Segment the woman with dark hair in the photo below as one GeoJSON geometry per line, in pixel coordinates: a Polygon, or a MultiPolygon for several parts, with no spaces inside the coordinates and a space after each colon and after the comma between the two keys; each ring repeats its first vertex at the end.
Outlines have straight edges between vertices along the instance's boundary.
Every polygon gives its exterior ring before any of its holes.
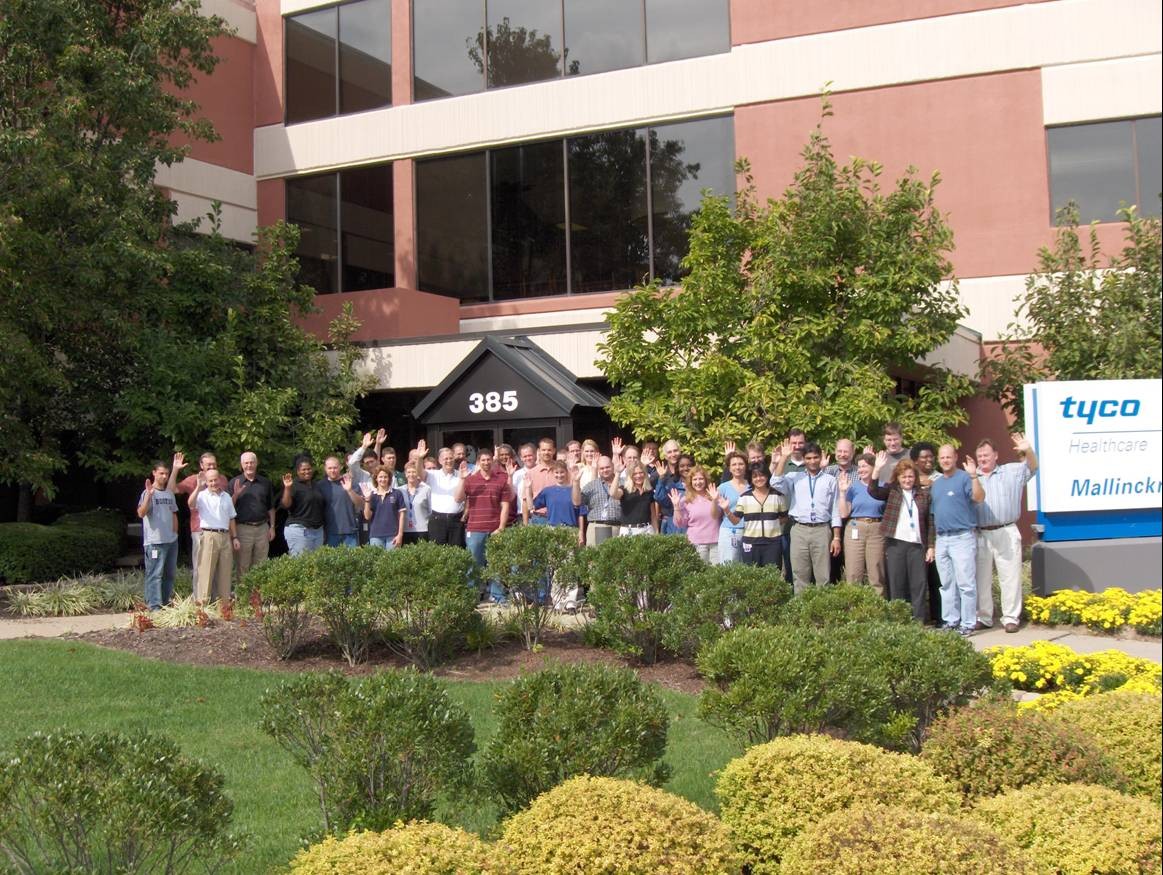
{"type": "Polygon", "coordinates": [[[891,598],[910,600],[913,618],[923,623],[927,618],[926,598],[927,592],[927,563],[932,563],[934,556],[935,531],[930,509],[930,489],[920,484],[915,464],[909,458],[896,462],[889,483],[879,484],[879,474],[889,460],[889,453],[882,451],[877,454],[867,491],[872,498],[886,502],[879,528],[886,541],[885,563],[891,598]]]}
{"type": "Polygon", "coordinates": [[[841,471],[838,475],[841,517],[849,518],[843,543],[844,568],[847,581],[853,583],[867,581],[882,597],[886,596],[884,584],[884,539],[880,529],[885,503],[872,497],[869,490],[876,459],[872,454],[863,454],[856,459],[857,479],[853,481],[847,472],[841,471]]]}
{"type": "Polygon", "coordinates": [[[301,454],[294,459],[294,478],[290,472],[283,474],[283,491],[279,505],[288,511],[284,532],[289,554],[295,556],[318,549],[323,546],[325,513],[327,499],[314,475],[313,460],[309,454],[301,454]]]}
{"type": "Polygon", "coordinates": [[[779,511],[781,496],[770,488],[770,471],[761,463],[753,463],[748,470],[751,486],[738,499],[734,507],[730,507],[728,499],[720,496],[719,505],[726,517],[735,525],[743,523],[742,554],[741,559],[744,564],[759,566],[770,566],[780,570],[782,566],[782,528],[779,511]]]}

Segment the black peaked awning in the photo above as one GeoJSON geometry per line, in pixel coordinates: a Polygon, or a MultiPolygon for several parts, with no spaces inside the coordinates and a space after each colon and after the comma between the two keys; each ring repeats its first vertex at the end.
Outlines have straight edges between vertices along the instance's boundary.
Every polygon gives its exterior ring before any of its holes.
{"type": "Polygon", "coordinates": [[[482,340],[456,368],[412,410],[413,418],[426,425],[483,421],[509,421],[570,417],[576,408],[602,408],[609,400],[601,393],[578,384],[573,374],[526,337],[489,337],[482,340]]]}

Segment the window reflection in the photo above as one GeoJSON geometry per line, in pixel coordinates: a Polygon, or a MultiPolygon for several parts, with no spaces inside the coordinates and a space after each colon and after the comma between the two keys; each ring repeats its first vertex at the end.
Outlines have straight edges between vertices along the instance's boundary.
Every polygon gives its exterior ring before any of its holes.
{"type": "Polygon", "coordinates": [[[292,123],[330,116],[335,113],[336,77],[336,9],[330,8],[285,19],[286,83],[286,123],[292,123]]]}
{"type": "Polygon", "coordinates": [[[1129,122],[1110,122],[1050,129],[1047,133],[1053,208],[1055,212],[1072,200],[1078,204],[1082,223],[1096,220],[1114,220],[1120,202],[1133,203],[1137,199],[1131,126],[1129,122]]]}
{"type": "Polygon", "coordinates": [[[479,36],[469,53],[478,69],[486,70],[489,88],[535,82],[561,76],[562,16],[560,3],[541,0],[490,0],[487,4],[487,31],[479,36]]]}
{"type": "Polygon", "coordinates": [[[319,175],[286,180],[286,212],[288,221],[299,226],[300,240],[296,253],[300,261],[299,281],[314,288],[319,293],[338,292],[338,247],[336,174],[319,175]]]}
{"type": "Polygon", "coordinates": [[[645,61],[645,41],[642,5],[624,0],[565,0],[564,17],[567,73],[571,75],[594,73],[642,65],[645,61]]]}
{"type": "Polygon", "coordinates": [[[484,0],[423,0],[413,3],[413,39],[414,99],[418,101],[477,92],[484,89],[483,67],[471,54],[480,35],[485,18],[484,0]]]}
{"type": "Polygon", "coordinates": [[[345,113],[361,111],[391,105],[391,12],[389,0],[362,0],[339,7],[339,36],[340,112],[345,113]]]}
{"type": "Polygon", "coordinates": [[[574,138],[567,141],[569,179],[571,291],[576,293],[632,288],[649,277],[649,248],[646,185],[646,140],[644,130],[622,130],[574,138]]]}
{"type": "Polygon", "coordinates": [[[645,0],[647,39],[647,62],[653,63],[707,55],[730,51],[730,36],[728,0],[645,0]]]}
{"type": "Polygon", "coordinates": [[[343,171],[340,175],[341,208],[340,215],[342,266],[342,290],[346,292],[394,286],[394,237],[392,169],[391,164],[343,171]]]}
{"type": "Polygon", "coordinates": [[[1160,193],[1163,188],[1163,147],[1160,142],[1163,138],[1163,117],[1137,119],[1134,123],[1139,179],[1138,189],[1139,193],[1138,204],[1140,213],[1145,216],[1159,216],[1161,211],[1160,193]]]}
{"type": "Polygon", "coordinates": [[[566,292],[565,253],[565,215],[562,141],[558,140],[491,151],[490,183],[493,297],[501,299],[562,294],[566,292]]]}
{"type": "Polygon", "coordinates": [[[475,154],[440,158],[417,162],[415,168],[417,215],[417,262],[419,287],[424,290],[459,298],[466,303],[489,300],[488,229],[486,171],[486,153],[475,154]]]}

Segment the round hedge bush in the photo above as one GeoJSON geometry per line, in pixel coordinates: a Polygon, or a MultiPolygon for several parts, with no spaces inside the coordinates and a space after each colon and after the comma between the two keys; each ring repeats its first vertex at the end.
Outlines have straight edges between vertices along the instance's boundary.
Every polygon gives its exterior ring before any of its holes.
{"type": "Polygon", "coordinates": [[[816,735],[801,735],[778,739],[752,748],[724,768],[716,787],[723,819],[755,875],[778,874],[780,861],[790,842],[806,828],[830,813],[854,806],[862,808],[870,804],[895,804],[924,811],[955,812],[961,804],[957,789],[915,756],[890,752],[873,746],[816,735]]]}
{"type": "Polygon", "coordinates": [[[495,848],[497,870],[518,875],[553,875],[584,872],[599,875],[655,875],[661,871],[675,875],[713,875],[739,872],[740,863],[724,825],[711,814],[673,794],[626,780],[581,776],[567,781],[533,801],[530,807],[509,819],[495,848]]]}
{"type": "Polygon", "coordinates": [[[407,823],[397,822],[394,828],[381,832],[354,832],[343,838],[328,836],[322,841],[300,852],[291,863],[291,875],[420,875],[477,875],[488,871],[489,848],[479,838],[464,831],[436,823],[421,821],[411,821],[407,823]]]}
{"type": "Polygon", "coordinates": [[[1114,763],[1088,734],[1063,722],[1033,711],[1020,712],[1012,702],[996,700],[954,710],[934,721],[920,755],[934,770],[956,784],[967,800],[993,796],[1011,789],[1038,784],[1089,783],[1124,789],[1125,779],[1114,763]]]}
{"type": "Polygon", "coordinates": [[[948,872],[960,875],[1033,875],[1039,871],[1031,859],[1016,846],[982,825],[967,818],[894,806],[872,805],[833,812],[799,835],[787,848],[780,871],[782,875],[816,875],[822,871],[833,875],[931,875],[936,872],[948,872]]]}
{"type": "Polygon", "coordinates": [[[981,821],[1027,850],[1030,856],[1048,871],[1062,875],[1145,875],[1159,872],[1163,866],[1159,809],[1148,800],[1119,793],[1104,787],[1079,784],[1066,784],[1023,788],[979,803],[974,813],[981,821]]]}
{"type": "Polygon", "coordinates": [[[1089,733],[1097,744],[1123,773],[1127,780],[1127,792],[1152,799],[1157,806],[1161,804],[1161,788],[1163,784],[1163,699],[1157,694],[1130,692],[1118,690],[1065,703],[1051,715],[1089,733]]]}

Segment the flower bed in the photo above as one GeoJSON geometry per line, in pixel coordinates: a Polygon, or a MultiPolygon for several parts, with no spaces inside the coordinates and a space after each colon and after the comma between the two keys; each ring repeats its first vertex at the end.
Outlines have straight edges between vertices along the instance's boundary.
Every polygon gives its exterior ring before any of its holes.
{"type": "Polygon", "coordinates": [[[1047,597],[1029,596],[1025,604],[1026,617],[1030,622],[1053,625],[1083,625],[1098,632],[1113,632],[1129,627],[1144,635],[1160,636],[1163,616],[1163,590],[1153,590],[1132,594],[1121,588],[1113,587],[1098,593],[1068,590],[1058,591],[1047,597]]]}
{"type": "Polygon", "coordinates": [[[1045,641],[1038,641],[1026,646],[989,648],[986,652],[991,660],[994,677],[1009,682],[1014,689],[1045,694],[1036,700],[1022,703],[1022,707],[1030,707],[1046,711],[1052,710],[1063,702],[1117,689],[1132,691],[1158,693],[1161,688],[1161,666],[1150,660],[1133,657],[1114,649],[1091,654],[1080,654],[1066,646],[1045,641]]]}

